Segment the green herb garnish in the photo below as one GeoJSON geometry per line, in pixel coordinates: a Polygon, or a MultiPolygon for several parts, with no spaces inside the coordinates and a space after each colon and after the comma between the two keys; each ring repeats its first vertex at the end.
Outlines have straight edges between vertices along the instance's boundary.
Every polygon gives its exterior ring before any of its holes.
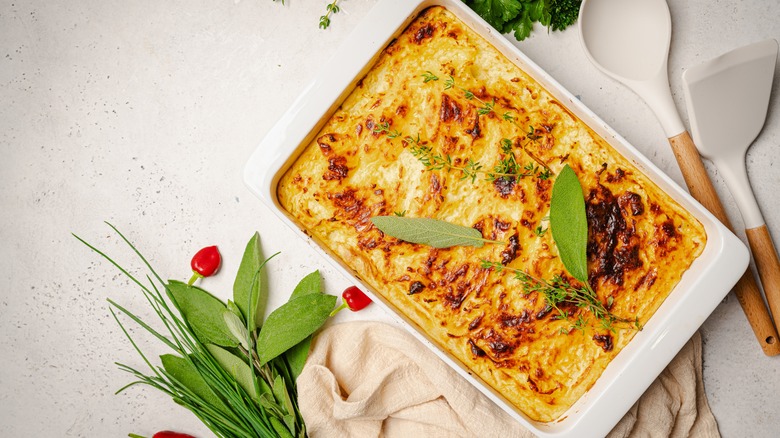
{"type": "Polygon", "coordinates": [[[426,83],[432,81],[438,81],[439,78],[431,72],[430,71],[426,71],[422,76],[423,78],[423,82],[426,83]]]}
{"type": "Polygon", "coordinates": [[[581,185],[573,169],[566,164],[558,174],[552,189],[550,209],[550,225],[552,236],[555,242],[563,264],[571,276],[584,284],[588,285],[587,257],[586,248],[587,250],[588,229],[584,198],[581,185]]]}
{"type": "MultiPolygon", "coordinates": [[[[611,296],[606,306],[599,300],[595,293],[587,284],[578,287],[573,285],[559,274],[549,280],[541,279],[521,270],[505,266],[498,262],[483,260],[480,266],[485,269],[493,268],[497,273],[506,270],[514,273],[515,277],[521,284],[525,294],[537,293],[543,296],[546,304],[556,311],[556,319],[568,320],[572,317],[571,313],[563,308],[566,304],[573,305],[577,308],[587,311],[599,321],[600,327],[610,331],[614,331],[614,323],[632,324],[637,328],[641,328],[636,320],[630,320],[618,317],[613,314],[606,308],[612,304],[611,296]]],[[[583,331],[588,319],[580,314],[569,329],[583,331]]]]}
{"type": "Polygon", "coordinates": [[[407,242],[427,245],[436,248],[448,248],[454,246],[467,246],[482,247],[484,243],[494,243],[505,244],[502,242],[485,239],[479,230],[469,227],[431,218],[413,218],[393,216],[378,216],[371,218],[372,223],[385,234],[407,242]]]}
{"type": "Polygon", "coordinates": [[[477,108],[478,115],[485,115],[489,114],[494,111],[495,103],[495,98],[491,102],[487,102],[478,97],[471,91],[466,88],[461,87],[456,85],[454,77],[450,75],[448,79],[444,83],[444,90],[457,89],[463,92],[464,97],[468,100],[476,100],[481,106],[477,108]]]}
{"type": "MultiPolygon", "coordinates": [[[[495,104],[495,98],[490,102],[486,102],[475,96],[474,93],[466,88],[456,85],[454,77],[450,75],[445,82],[444,90],[457,89],[462,91],[464,96],[468,100],[477,100],[481,106],[477,109],[478,115],[486,115],[494,112],[495,104]]],[[[547,179],[553,171],[538,157],[527,149],[527,143],[521,143],[522,150],[535,161],[544,169],[542,179],[547,179]]],[[[503,120],[509,122],[522,130],[522,128],[517,120],[517,116],[509,110],[500,115],[503,120]]],[[[533,126],[528,126],[528,133],[524,136],[531,141],[538,141],[542,136],[536,135],[533,126]]],[[[515,175],[520,177],[537,174],[533,167],[525,169],[528,170],[527,175],[515,175]]],[[[511,150],[511,142],[507,139],[502,139],[502,149],[506,154],[506,149],[505,142],[509,142],[509,150],[511,150]]]]}
{"type": "Polygon", "coordinates": [[[321,16],[319,22],[319,26],[322,30],[328,28],[331,22],[330,15],[337,13],[341,10],[337,4],[337,0],[332,1],[334,2],[329,3],[326,7],[326,14],[321,16]]]}

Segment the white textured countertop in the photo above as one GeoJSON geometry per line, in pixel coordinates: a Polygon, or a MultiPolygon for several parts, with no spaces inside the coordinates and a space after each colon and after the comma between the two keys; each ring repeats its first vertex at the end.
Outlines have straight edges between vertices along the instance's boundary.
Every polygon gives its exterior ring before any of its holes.
{"type": "MultiPolygon", "coordinates": [[[[225,258],[222,274],[201,284],[222,298],[228,298],[243,246],[254,231],[260,231],[266,252],[283,251],[269,266],[273,307],[283,300],[300,277],[320,268],[329,292],[337,295],[348,283],[302,241],[298,241],[242,184],[243,165],[261,139],[376,1],[343,0],[329,30],[316,27],[327,1],[216,0],[126,1],[104,0],[3,0],[0,4],[0,226],[0,404],[0,435],[28,437],[120,437],[132,432],[148,435],[159,429],[175,429],[206,437],[208,432],[193,416],[153,389],[137,387],[117,396],[112,393],[132,379],[114,366],[114,360],[142,366],[108,311],[106,297],[111,297],[151,318],[137,289],[69,235],[75,231],[139,273],[140,267],[103,222],[108,220],[124,231],[166,276],[187,279],[191,254],[204,245],[218,244],[225,258]]],[[[703,326],[705,390],[724,437],[776,437],[780,432],[780,358],[763,355],[735,297],[731,293],[703,326]]],[[[683,180],[660,126],[642,100],[589,65],[580,47],[576,29],[547,34],[543,29],[517,46],[679,183],[683,180]]],[[[684,119],[681,71],[731,49],[767,38],[780,39],[780,4],[775,0],[669,0],[674,29],[669,64],[671,87],[684,119]]],[[[767,123],[747,157],[750,178],[772,235],[780,242],[780,80],[776,75],[767,123]]],[[[716,169],[707,166],[733,222],[741,229],[741,218],[716,169]]],[[[157,355],[165,350],[150,342],[146,350],[157,355]]],[[[358,317],[383,318],[377,308],[358,317]]]]}

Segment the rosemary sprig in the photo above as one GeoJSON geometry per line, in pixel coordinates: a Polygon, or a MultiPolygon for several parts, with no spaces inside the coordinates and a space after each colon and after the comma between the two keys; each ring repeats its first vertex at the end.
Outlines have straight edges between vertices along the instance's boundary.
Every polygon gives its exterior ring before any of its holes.
{"type": "MultiPolygon", "coordinates": [[[[631,320],[619,317],[610,312],[606,307],[612,305],[612,296],[608,299],[606,305],[600,301],[594,290],[587,283],[577,288],[560,275],[555,275],[552,279],[547,280],[536,277],[522,270],[505,266],[498,262],[482,260],[481,267],[485,269],[493,268],[497,273],[505,270],[513,272],[516,279],[520,281],[525,294],[537,293],[543,296],[547,305],[557,312],[557,319],[570,320],[573,316],[570,312],[561,308],[565,304],[571,304],[590,313],[598,320],[600,328],[614,332],[616,323],[629,324],[640,330],[642,328],[637,319],[631,320]]],[[[572,329],[583,331],[589,320],[580,314],[574,321],[572,329]]]]}
{"type": "Polygon", "coordinates": [[[331,22],[330,15],[340,12],[340,8],[337,4],[337,0],[332,1],[334,2],[329,3],[326,7],[326,14],[321,16],[319,20],[319,26],[322,30],[328,28],[331,22]]]}

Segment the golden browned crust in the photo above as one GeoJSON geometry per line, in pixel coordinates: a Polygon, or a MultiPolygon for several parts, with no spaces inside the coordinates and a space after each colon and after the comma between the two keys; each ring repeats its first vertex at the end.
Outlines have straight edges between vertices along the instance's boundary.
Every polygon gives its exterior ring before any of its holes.
{"type": "Polygon", "coordinates": [[[546,227],[554,176],[566,163],[575,170],[584,188],[589,226],[588,260],[591,284],[600,299],[616,316],[645,323],[660,305],[703,249],[706,238],[702,225],[532,79],[445,9],[437,7],[426,10],[394,41],[284,175],[278,186],[278,201],[302,227],[401,312],[425,330],[428,335],[533,420],[547,422],[557,419],[592,386],[607,365],[637,332],[630,324],[620,324],[606,331],[590,313],[564,304],[564,310],[585,321],[584,331],[572,329],[572,320],[559,319],[538,293],[526,294],[512,272],[482,267],[481,260],[492,260],[541,278],[566,275],[549,232],[538,234],[546,227]],[[408,217],[431,217],[477,228],[484,236],[507,244],[439,249],[402,242],[384,235],[370,223],[370,217],[404,212],[408,217]],[[411,152],[416,146],[430,147],[433,154],[450,157],[453,166],[465,168],[470,158],[489,171],[507,155],[501,140],[509,139],[519,164],[536,166],[537,174],[521,178],[464,178],[460,170],[429,170],[411,152]],[[553,171],[551,178],[538,177],[543,163],[553,171]],[[440,80],[422,81],[425,71],[433,72],[440,80]],[[479,111],[487,103],[494,103],[493,111],[479,111]],[[455,85],[447,88],[445,83],[451,74],[455,85]]]}

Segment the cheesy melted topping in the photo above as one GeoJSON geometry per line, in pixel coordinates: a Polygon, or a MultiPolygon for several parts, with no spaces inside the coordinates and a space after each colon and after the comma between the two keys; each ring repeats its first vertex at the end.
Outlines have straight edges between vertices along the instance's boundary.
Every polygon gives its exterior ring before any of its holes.
{"type": "Polygon", "coordinates": [[[481,267],[481,260],[497,261],[543,279],[565,273],[550,233],[537,233],[546,228],[554,174],[567,164],[576,171],[584,190],[589,228],[588,259],[591,287],[615,316],[646,323],[704,247],[706,236],[702,225],[523,71],[442,7],[428,8],[393,42],[283,176],[278,186],[278,200],[300,226],[339,258],[378,293],[533,421],[555,421],[593,385],[608,364],[637,332],[627,323],[608,331],[587,311],[564,305],[571,318],[559,319],[538,293],[525,293],[513,273],[481,267]],[[476,228],[487,238],[508,244],[436,249],[387,237],[372,225],[370,217],[401,212],[410,217],[430,217],[476,228]],[[554,172],[549,179],[535,177],[486,179],[482,173],[473,181],[456,170],[429,170],[411,153],[415,143],[406,137],[417,138],[434,153],[450,157],[454,166],[464,167],[470,158],[489,170],[507,156],[501,140],[510,139],[518,162],[538,166],[531,154],[554,172]],[[481,102],[496,102],[492,112],[480,112],[481,102]],[[572,328],[572,320],[581,317],[585,324],[582,330],[572,328]],[[440,80],[422,81],[426,70],[436,74],[440,80]],[[504,120],[505,112],[517,116],[517,124],[504,120]],[[443,83],[451,75],[457,85],[448,89],[443,83]]]}

